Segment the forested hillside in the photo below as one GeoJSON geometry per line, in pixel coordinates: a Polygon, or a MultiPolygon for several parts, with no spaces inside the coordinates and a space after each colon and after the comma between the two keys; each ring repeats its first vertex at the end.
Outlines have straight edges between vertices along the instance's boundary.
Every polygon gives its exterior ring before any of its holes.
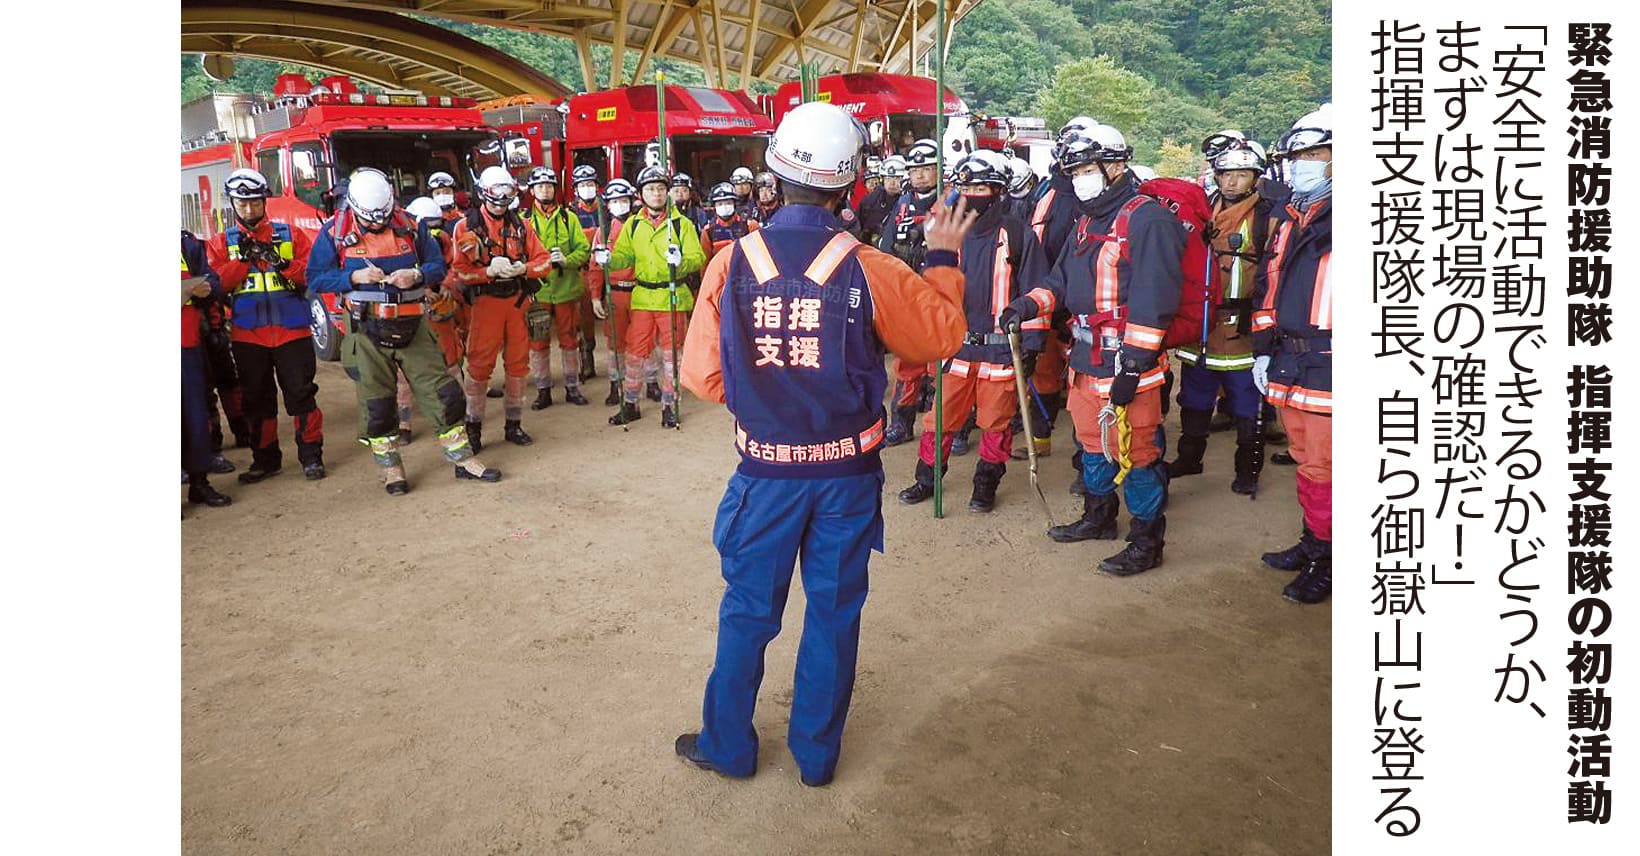
{"type": "MultiPolygon", "coordinates": [[[[1262,141],[1272,140],[1297,117],[1330,98],[1330,2],[1326,0],[987,0],[957,24],[949,51],[948,82],[975,110],[995,115],[1040,115],[1056,126],[1073,115],[1086,114],[1124,129],[1142,159],[1169,173],[1189,168],[1197,142],[1222,128],[1240,128],[1262,141]]],[[[498,48],[577,89],[581,84],[580,70],[570,41],[505,29],[430,20],[498,48]]],[[[312,69],[244,59],[231,80],[215,86],[236,91],[270,91],[274,76],[286,68],[316,74],[312,69]]],[[[182,101],[195,99],[213,88],[195,56],[182,59],[182,101]]],[[[685,62],[661,61],[654,64],[680,83],[705,83],[700,69],[685,62]]],[[[595,48],[602,78],[608,79],[609,48],[595,48]]],[[[629,73],[637,61],[633,51],[625,56],[629,73]]]]}

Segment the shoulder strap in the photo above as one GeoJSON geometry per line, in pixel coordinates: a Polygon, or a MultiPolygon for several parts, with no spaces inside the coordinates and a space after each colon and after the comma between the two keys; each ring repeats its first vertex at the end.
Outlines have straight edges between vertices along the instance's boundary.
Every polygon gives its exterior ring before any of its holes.
{"type": "Polygon", "coordinates": [[[1124,260],[1131,260],[1128,237],[1130,228],[1129,222],[1133,213],[1148,202],[1160,202],[1152,197],[1144,194],[1140,194],[1131,199],[1121,207],[1114,221],[1111,234],[1118,242],[1119,250],[1124,260]]]}

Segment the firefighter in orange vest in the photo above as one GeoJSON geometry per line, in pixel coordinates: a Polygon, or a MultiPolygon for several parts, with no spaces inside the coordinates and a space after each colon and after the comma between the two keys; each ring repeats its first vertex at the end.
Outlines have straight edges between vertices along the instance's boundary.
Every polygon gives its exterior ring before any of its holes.
{"type": "Polygon", "coordinates": [[[1119,577],[1142,573],[1162,563],[1165,531],[1166,473],[1157,444],[1166,358],[1161,342],[1178,307],[1186,233],[1180,221],[1162,205],[1138,193],[1138,181],[1128,166],[1133,151],[1115,127],[1099,124],[1080,130],[1062,148],[1060,166],[1070,176],[1081,214],[1045,283],[1009,305],[998,322],[1002,329],[1064,309],[1072,316],[1071,390],[1068,403],[1084,452],[1082,459],[1085,490],[1082,520],[1049,529],[1049,537],[1061,543],[1117,537],[1118,479],[1132,516],[1127,548],[1099,563],[1099,570],[1119,577]]]}
{"type": "MultiPolygon", "coordinates": [[[[1009,423],[1018,411],[1014,366],[1006,332],[996,326],[996,318],[1008,304],[1024,291],[1023,284],[1040,281],[1047,273],[1040,248],[1023,221],[1011,214],[1002,198],[1009,181],[1006,162],[995,153],[984,149],[966,157],[956,165],[954,184],[977,219],[958,251],[965,282],[964,305],[968,328],[961,349],[943,365],[944,446],[939,452],[942,463],[948,460],[955,433],[976,409],[976,425],[982,432],[969,509],[986,514],[994,508],[996,491],[1009,461],[1013,441],[1009,423]]],[[[934,495],[935,413],[930,411],[924,425],[914,483],[898,494],[903,504],[917,504],[934,495]]],[[[1041,318],[1023,323],[1026,364],[1033,363],[1049,323],[1041,318]]]]}
{"type": "Polygon", "coordinates": [[[472,310],[468,341],[467,418],[467,432],[474,452],[482,452],[482,431],[488,382],[499,354],[504,368],[504,440],[519,445],[530,445],[534,440],[520,427],[529,367],[529,335],[525,313],[532,296],[529,278],[545,277],[552,269],[552,259],[535,234],[511,207],[518,197],[518,184],[504,167],[486,167],[478,182],[479,203],[455,226],[451,259],[455,284],[464,290],[472,310]]]}
{"type": "Polygon", "coordinates": [[[281,471],[282,462],[276,417],[275,379],[284,396],[285,410],[293,419],[298,455],[306,478],[314,480],[326,477],[323,459],[323,415],[317,403],[316,358],[311,339],[311,316],[305,294],[305,274],[311,242],[306,233],[266,217],[266,200],[271,194],[266,178],[252,169],[239,169],[230,174],[223,187],[235,210],[235,222],[208,242],[208,257],[224,291],[232,296],[234,359],[240,375],[245,415],[253,438],[252,465],[237,477],[244,484],[257,483],[281,471]]]}
{"type": "Polygon", "coordinates": [[[1262,562],[1274,569],[1300,572],[1283,590],[1284,598],[1311,605],[1330,596],[1332,529],[1332,296],[1330,270],[1332,166],[1331,104],[1301,117],[1277,144],[1283,175],[1293,192],[1284,217],[1272,233],[1265,263],[1260,268],[1254,294],[1254,380],[1268,401],[1277,406],[1289,440],[1289,450],[1297,462],[1297,494],[1303,514],[1303,533],[1298,543],[1288,549],[1264,554],[1262,562]]]}

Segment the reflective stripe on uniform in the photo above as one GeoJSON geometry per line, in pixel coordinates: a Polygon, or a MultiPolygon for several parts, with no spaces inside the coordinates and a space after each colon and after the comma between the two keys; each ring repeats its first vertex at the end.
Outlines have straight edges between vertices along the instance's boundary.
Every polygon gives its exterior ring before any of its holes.
{"type": "Polygon", "coordinates": [[[754,231],[738,241],[756,279],[760,285],[765,284],[779,275],[778,269],[770,254],[761,234],[754,231]]]}

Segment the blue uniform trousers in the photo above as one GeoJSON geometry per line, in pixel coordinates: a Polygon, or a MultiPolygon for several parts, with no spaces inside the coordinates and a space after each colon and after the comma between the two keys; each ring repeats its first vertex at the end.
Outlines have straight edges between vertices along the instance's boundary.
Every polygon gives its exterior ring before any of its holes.
{"type": "Polygon", "coordinates": [[[181,348],[182,435],[182,469],[191,475],[206,474],[212,459],[209,422],[208,387],[206,371],[206,357],[203,347],[189,348],[181,348]]]}
{"type": "Polygon", "coordinates": [[[1252,379],[1252,370],[1217,371],[1187,364],[1181,368],[1181,385],[1178,400],[1181,407],[1193,410],[1213,410],[1220,390],[1224,392],[1232,417],[1243,419],[1254,419],[1263,401],[1252,379]]]}
{"type": "Polygon", "coordinates": [[[881,495],[884,475],[878,472],[823,479],[771,479],[732,475],[719,507],[713,534],[727,587],[721,602],[716,660],[705,691],[699,750],[718,768],[736,777],[750,775],[756,770],[758,739],[752,724],[756,698],[763,675],[765,647],[778,635],[795,564],[799,557],[807,605],[797,657],[788,744],[801,772],[811,778],[829,776],[835,770],[854,683],[861,613],[868,589],[867,563],[872,549],[882,550],[881,495]]]}

